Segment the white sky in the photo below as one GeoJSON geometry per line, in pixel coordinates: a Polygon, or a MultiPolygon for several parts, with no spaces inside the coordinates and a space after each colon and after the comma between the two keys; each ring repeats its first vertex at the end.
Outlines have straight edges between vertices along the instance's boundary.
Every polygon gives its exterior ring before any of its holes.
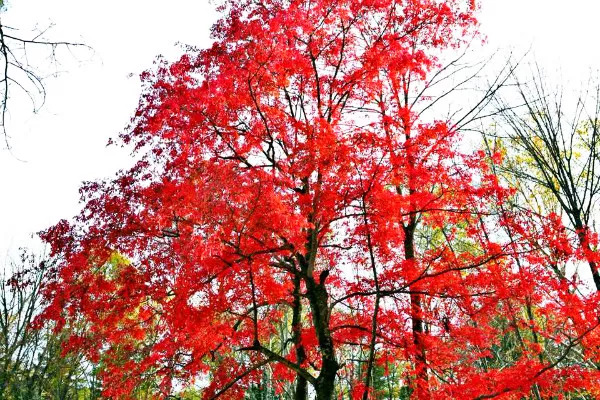
{"type": "MultiPolygon", "coordinates": [[[[13,103],[8,127],[11,134],[12,154],[0,149],[0,263],[20,246],[31,244],[30,234],[53,224],[62,218],[69,218],[78,212],[78,188],[81,181],[111,176],[117,169],[128,165],[128,152],[104,147],[109,138],[117,135],[127,124],[136,107],[140,91],[138,74],[151,66],[156,55],[161,54],[174,58],[179,52],[176,41],[206,47],[209,43],[209,29],[216,16],[208,0],[173,0],[169,1],[143,0],[125,0],[118,2],[82,0],[7,0],[8,10],[0,16],[2,25],[22,28],[25,35],[27,29],[55,24],[49,36],[54,39],[84,42],[94,48],[94,53],[78,50],[74,57],[66,53],[59,54],[63,73],[45,81],[48,96],[43,110],[33,115],[27,103],[13,103]]],[[[513,48],[519,52],[531,46],[536,59],[550,71],[560,70],[564,79],[576,82],[600,68],[600,53],[597,49],[597,26],[599,22],[600,2],[589,0],[478,0],[482,3],[481,30],[487,35],[489,48],[513,48]]]]}

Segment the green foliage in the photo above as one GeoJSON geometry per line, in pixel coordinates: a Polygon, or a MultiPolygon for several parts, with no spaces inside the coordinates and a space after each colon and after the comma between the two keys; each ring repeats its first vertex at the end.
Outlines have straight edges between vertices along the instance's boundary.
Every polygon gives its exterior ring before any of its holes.
{"type": "Polygon", "coordinates": [[[275,393],[274,388],[268,382],[264,381],[259,385],[254,385],[247,391],[246,396],[246,400],[283,400],[283,398],[275,393]]]}
{"type": "Polygon", "coordinates": [[[55,332],[53,323],[42,326],[32,326],[41,307],[42,301],[41,286],[53,264],[48,260],[41,260],[24,251],[18,262],[4,267],[5,271],[11,271],[12,275],[0,280],[0,398],[7,400],[34,400],[49,399],[72,400],[94,400],[100,398],[100,390],[96,380],[94,368],[85,361],[81,354],[63,354],[64,343],[69,334],[75,332],[75,327],[69,325],[59,332],[55,332]]]}

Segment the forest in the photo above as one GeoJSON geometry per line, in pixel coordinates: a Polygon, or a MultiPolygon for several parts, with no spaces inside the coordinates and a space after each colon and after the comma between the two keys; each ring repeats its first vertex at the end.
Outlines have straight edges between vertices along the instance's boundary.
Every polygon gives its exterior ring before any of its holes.
{"type": "MultiPolygon", "coordinates": [[[[207,48],[187,47],[177,62],[159,61],[140,76],[144,89],[129,126],[109,144],[131,150],[131,166],[108,178],[81,183],[81,212],[38,233],[49,249],[40,255],[28,248],[6,266],[0,280],[0,400],[180,399],[317,400],[473,399],[591,400],[600,398],[600,209],[600,82],[592,78],[580,89],[549,84],[542,65],[525,63],[523,54],[483,60],[474,49],[487,46],[477,20],[481,4],[473,0],[222,0],[215,2],[220,18],[211,30],[213,45],[207,48]]],[[[7,109],[7,85],[1,107],[7,109]]]]}

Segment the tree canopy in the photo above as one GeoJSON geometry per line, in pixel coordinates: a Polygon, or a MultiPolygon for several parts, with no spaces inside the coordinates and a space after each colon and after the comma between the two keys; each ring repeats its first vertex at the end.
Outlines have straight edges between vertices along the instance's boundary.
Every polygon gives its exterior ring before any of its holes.
{"type": "Polygon", "coordinates": [[[496,171],[504,161],[502,151],[492,148],[476,151],[463,147],[465,117],[440,115],[426,119],[423,113],[437,100],[428,94],[442,68],[439,56],[468,42],[476,34],[475,3],[471,0],[229,0],[220,5],[223,17],[213,28],[214,46],[205,50],[191,49],[178,61],[142,75],[146,88],[130,130],[119,139],[140,157],[136,165],[108,181],[88,182],[80,189],[85,208],[73,221],[61,221],[42,235],[60,261],[56,276],[44,287],[50,303],[41,317],[62,324],[82,319],[90,329],[71,336],[67,349],[83,351],[92,362],[101,362],[105,397],[133,399],[138,386],[152,380],[158,397],[167,398],[183,388],[198,385],[204,398],[242,398],[268,381],[274,393],[298,399],[368,398],[473,399],[534,397],[540,399],[563,393],[600,396],[598,296],[576,292],[577,277],[558,276],[550,266],[579,259],[557,214],[539,215],[543,224],[533,223],[528,211],[511,206],[515,192],[496,171]],[[394,376],[393,388],[380,384],[389,375],[394,376]]]}

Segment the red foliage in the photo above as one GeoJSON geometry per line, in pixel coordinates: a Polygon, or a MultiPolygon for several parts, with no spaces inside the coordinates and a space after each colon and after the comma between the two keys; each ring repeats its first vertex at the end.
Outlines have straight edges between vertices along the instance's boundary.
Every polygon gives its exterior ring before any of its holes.
{"type": "Polygon", "coordinates": [[[225,17],[213,28],[214,44],[210,49],[188,53],[176,63],[142,75],[147,87],[130,131],[121,139],[143,155],[139,163],[110,182],[88,183],[80,190],[86,207],[72,223],[62,221],[42,236],[63,259],[58,278],[46,290],[52,301],[45,318],[84,317],[91,326],[86,339],[72,339],[73,348],[86,348],[93,359],[104,359],[105,396],[127,399],[137,384],[149,375],[158,376],[164,396],[183,383],[206,382],[205,397],[242,398],[244,389],[261,379],[265,365],[272,364],[272,379],[277,382],[308,380],[320,399],[331,399],[335,376],[352,381],[352,398],[376,396],[368,378],[376,366],[406,365],[402,378],[418,398],[521,398],[534,389],[545,396],[567,390],[598,391],[596,370],[564,362],[561,353],[583,345],[590,358],[599,362],[596,301],[573,293],[571,284],[555,276],[547,265],[573,256],[556,217],[541,233],[522,215],[506,210],[512,191],[500,184],[490,165],[502,157],[460,153],[458,145],[464,136],[448,120],[421,121],[418,112],[427,100],[413,96],[437,67],[436,52],[459,45],[474,30],[475,1],[438,0],[230,0],[223,7],[225,17]],[[519,333],[518,355],[500,368],[492,366],[503,337],[519,333]],[[369,355],[360,373],[349,373],[352,348],[369,355]],[[555,346],[551,356],[543,346],[555,346]],[[523,315],[529,309],[536,318],[523,315]]]}

